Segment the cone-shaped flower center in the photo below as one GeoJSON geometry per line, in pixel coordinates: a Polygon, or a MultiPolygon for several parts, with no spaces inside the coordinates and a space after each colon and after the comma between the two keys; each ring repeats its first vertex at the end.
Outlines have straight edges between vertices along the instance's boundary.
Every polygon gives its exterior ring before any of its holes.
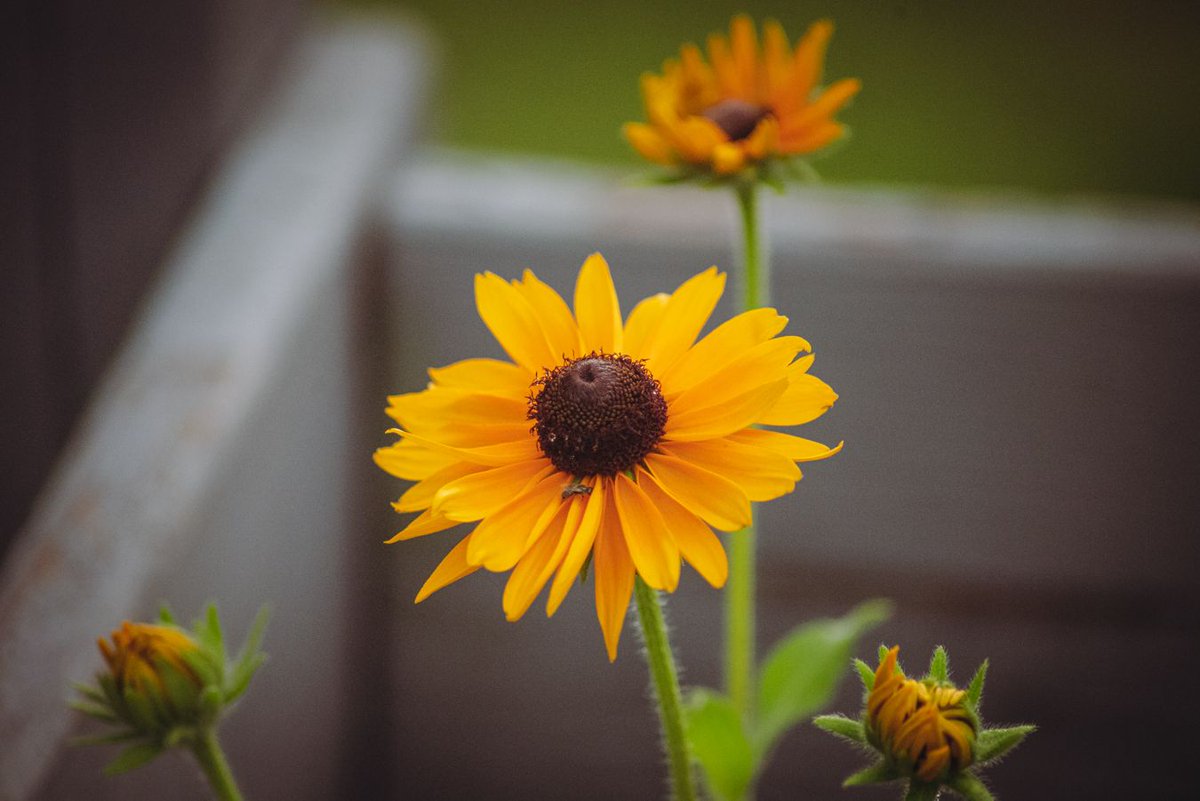
{"type": "Polygon", "coordinates": [[[746,139],[755,129],[762,119],[771,113],[769,108],[738,99],[732,98],[723,100],[704,110],[701,115],[720,126],[731,142],[746,139]]]}
{"type": "Polygon", "coordinates": [[[550,370],[534,382],[528,413],[541,450],[559,470],[575,476],[612,475],[632,468],[650,452],[664,433],[667,411],[659,383],[641,363],[623,355],[593,353],[550,370]]]}

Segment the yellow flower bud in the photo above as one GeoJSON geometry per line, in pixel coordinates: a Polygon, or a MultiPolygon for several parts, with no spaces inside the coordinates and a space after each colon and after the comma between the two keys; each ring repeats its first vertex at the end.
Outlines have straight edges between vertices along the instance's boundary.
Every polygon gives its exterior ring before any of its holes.
{"type": "Polygon", "coordinates": [[[162,673],[163,668],[169,668],[194,683],[198,690],[203,688],[203,683],[186,661],[184,656],[197,650],[199,646],[188,634],[172,626],[136,623],[124,621],[119,629],[112,632],[110,644],[101,637],[97,642],[118,689],[123,692],[128,688],[138,692],[155,691],[166,693],[166,687],[162,673]]]}
{"type": "Polygon", "coordinates": [[[971,765],[978,724],[967,704],[966,692],[949,684],[927,679],[920,681],[907,678],[897,665],[899,646],[887,651],[876,672],[874,685],[867,699],[867,731],[871,742],[893,761],[909,770],[914,777],[926,783],[942,779],[971,765]]]}

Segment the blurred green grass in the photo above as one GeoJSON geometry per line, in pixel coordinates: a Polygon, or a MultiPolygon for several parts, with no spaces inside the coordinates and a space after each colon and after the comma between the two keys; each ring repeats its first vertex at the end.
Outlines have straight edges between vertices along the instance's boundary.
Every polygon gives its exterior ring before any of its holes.
{"type": "Polygon", "coordinates": [[[644,71],[655,69],[685,41],[702,42],[708,32],[725,28],[734,12],[779,19],[794,40],[814,18],[832,17],[838,25],[827,63],[826,77],[859,76],[865,89],[841,118],[852,127],[852,139],[816,163],[825,182],[1014,189],[1056,194],[1103,193],[1200,199],[1200,2],[1169,0],[1154,2],[1000,2],[937,0],[902,2],[721,2],[655,3],[620,0],[589,4],[540,0],[485,2],[470,0],[339,0],[339,5],[388,9],[422,21],[441,42],[442,72],[431,110],[435,141],[457,147],[555,156],[640,167],[618,132],[622,121],[642,118],[636,78],[644,71]]]}

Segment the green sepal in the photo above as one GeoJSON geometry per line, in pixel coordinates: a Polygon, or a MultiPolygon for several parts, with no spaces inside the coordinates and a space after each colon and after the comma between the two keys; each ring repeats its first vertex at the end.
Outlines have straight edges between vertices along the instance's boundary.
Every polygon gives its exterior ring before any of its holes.
{"type": "Polygon", "coordinates": [[[854,658],[854,664],[864,687],[865,692],[869,694],[873,690],[875,681],[875,671],[866,663],[860,659],[854,658]]]}
{"type": "Polygon", "coordinates": [[[260,666],[265,662],[267,657],[261,650],[261,645],[271,612],[269,605],[263,605],[257,614],[245,641],[239,652],[225,691],[225,703],[233,703],[245,692],[251,679],[260,666]]]}
{"type": "Polygon", "coordinates": [[[161,745],[154,743],[142,743],[125,748],[118,756],[104,768],[104,773],[108,775],[116,775],[132,770],[145,764],[159,755],[163,749],[161,745]]]}
{"type": "MultiPolygon", "coordinates": [[[[890,649],[886,645],[880,644],[878,651],[878,661],[882,662],[887,655],[890,649]]],[[[901,669],[898,661],[897,663],[897,669],[901,669]]]]}
{"type": "Polygon", "coordinates": [[[893,767],[882,760],[873,765],[857,772],[843,781],[843,787],[861,786],[895,781],[900,778],[893,767]]]}
{"type": "Polygon", "coordinates": [[[814,725],[832,734],[863,745],[868,745],[865,729],[862,722],[839,714],[817,716],[812,720],[814,725]]]}
{"type": "Polygon", "coordinates": [[[964,771],[956,776],[948,785],[953,790],[969,801],[994,801],[994,797],[980,779],[970,772],[964,771]]]}
{"type": "Polygon", "coordinates": [[[162,707],[161,700],[157,698],[157,694],[151,692],[143,693],[127,687],[122,695],[122,704],[121,708],[127,715],[130,723],[139,730],[148,733],[160,730],[163,725],[165,711],[162,707]]]}
{"type": "Polygon", "coordinates": [[[131,728],[106,734],[86,736],[71,739],[69,743],[73,746],[106,745],[126,743],[137,740],[144,740],[146,735],[131,728]]]}
{"type": "Polygon", "coordinates": [[[945,648],[939,644],[935,649],[932,655],[928,671],[927,678],[939,683],[947,683],[949,680],[949,674],[948,655],[945,648]]]}
{"type": "Polygon", "coordinates": [[[891,604],[883,599],[863,602],[841,618],[815,620],[797,627],[774,646],[763,663],[758,682],[756,748],[758,755],[766,754],[784,731],[826,706],[832,699],[855,644],[860,636],[886,619],[891,613],[891,604]]]}
{"type": "Polygon", "coordinates": [[[209,603],[206,608],[204,618],[196,622],[193,631],[201,646],[213,656],[216,663],[223,666],[227,663],[228,659],[217,608],[215,603],[209,603]]]}
{"type": "Polygon", "coordinates": [[[989,663],[986,658],[979,666],[968,687],[966,699],[969,706],[977,713],[980,704],[989,663]]]}
{"type": "Polygon", "coordinates": [[[188,667],[193,671],[201,686],[216,685],[221,685],[224,670],[214,662],[213,656],[202,648],[181,654],[181,658],[188,667]]]}
{"type": "Polygon", "coordinates": [[[110,699],[102,689],[78,682],[73,682],[71,686],[73,690],[83,696],[87,699],[101,705],[107,706],[111,705],[110,699]]]}
{"type": "Polygon", "coordinates": [[[103,704],[93,702],[89,700],[72,700],[68,702],[71,708],[81,713],[108,723],[117,723],[121,722],[119,717],[109,705],[103,704]]]}
{"type": "Polygon", "coordinates": [[[729,698],[721,693],[703,688],[690,691],[685,707],[685,727],[693,756],[702,768],[707,787],[717,801],[737,801],[742,798],[753,779],[757,766],[754,752],[740,715],[729,698]]]}
{"type": "Polygon", "coordinates": [[[985,729],[978,734],[975,746],[975,763],[982,765],[999,759],[1022,742],[1026,736],[1036,730],[1036,725],[1021,725],[1012,727],[985,729]]]}
{"type": "Polygon", "coordinates": [[[914,780],[910,782],[904,797],[904,801],[936,801],[941,789],[940,783],[931,783],[919,782],[914,780]]]}
{"type": "Polygon", "coordinates": [[[186,675],[168,663],[160,660],[157,671],[163,682],[166,694],[165,700],[169,707],[171,721],[175,723],[194,720],[198,709],[198,697],[200,689],[190,676],[186,675]]]}
{"type": "Polygon", "coordinates": [[[209,685],[203,689],[198,699],[197,725],[212,725],[221,715],[224,705],[223,694],[221,688],[215,685],[209,685]]]}
{"type": "Polygon", "coordinates": [[[159,607],[159,622],[163,624],[177,626],[175,619],[168,605],[164,603],[159,607]]]}

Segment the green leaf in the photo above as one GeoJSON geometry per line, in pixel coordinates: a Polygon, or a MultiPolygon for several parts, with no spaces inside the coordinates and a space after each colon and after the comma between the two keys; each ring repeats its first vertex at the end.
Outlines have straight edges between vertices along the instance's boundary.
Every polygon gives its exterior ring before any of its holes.
{"type": "MultiPolygon", "coordinates": [[[[888,646],[881,644],[878,650],[878,661],[882,662],[887,655],[890,650],[888,646]]],[[[899,667],[899,664],[896,665],[899,667]]]]}
{"type": "Polygon", "coordinates": [[[256,671],[266,660],[266,655],[261,652],[261,645],[271,613],[269,605],[263,605],[258,612],[245,641],[239,652],[225,695],[226,702],[231,703],[243,694],[256,671]]]}
{"type": "Polygon", "coordinates": [[[119,716],[106,704],[95,703],[87,700],[74,700],[69,702],[69,706],[73,709],[81,713],[108,723],[115,723],[119,722],[119,716]]]}
{"type": "Polygon", "coordinates": [[[124,743],[134,740],[142,740],[145,736],[140,732],[129,729],[125,729],[113,733],[80,737],[71,739],[70,744],[74,746],[106,745],[124,743]]]}
{"type": "Polygon", "coordinates": [[[813,719],[813,724],[830,733],[861,744],[867,744],[866,734],[862,722],[845,716],[836,714],[819,716],[813,719]]]}
{"type": "Polygon", "coordinates": [[[967,771],[958,775],[949,786],[969,801],[994,801],[994,797],[982,782],[975,776],[967,771]]]}
{"type": "Polygon", "coordinates": [[[109,698],[101,689],[85,684],[77,682],[73,682],[71,686],[73,690],[82,695],[87,699],[106,706],[109,702],[109,698]]]}
{"type": "Polygon", "coordinates": [[[875,679],[875,671],[866,663],[860,659],[855,658],[854,663],[864,687],[865,691],[869,693],[873,690],[875,679]]]}
{"type": "Polygon", "coordinates": [[[209,603],[205,610],[205,617],[195,624],[194,633],[205,649],[209,651],[220,665],[225,665],[228,659],[217,608],[215,603],[209,603]]]}
{"type": "Polygon", "coordinates": [[[899,777],[893,769],[881,760],[875,764],[852,775],[843,782],[843,787],[859,786],[882,783],[897,780],[899,777]]]}
{"type": "Polygon", "coordinates": [[[998,759],[1017,746],[1029,734],[1036,730],[1036,726],[1030,725],[1022,725],[1013,727],[984,729],[977,737],[975,748],[975,759],[977,763],[984,764],[998,759]]]}
{"type": "Polygon", "coordinates": [[[722,801],[737,801],[743,797],[753,778],[756,766],[752,749],[739,714],[727,697],[714,691],[698,688],[690,692],[685,712],[685,724],[693,755],[702,767],[708,788],[714,797],[722,801]]]}
{"type": "Polygon", "coordinates": [[[774,647],[764,662],[759,680],[758,703],[758,730],[754,733],[758,754],[765,754],[784,731],[827,705],[832,699],[857,639],[864,633],[890,616],[891,606],[888,601],[876,600],[862,603],[842,618],[816,620],[797,627],[774,647]]]}
{"type": "Polygon", "coordinates": [[[980,665],[970,683],[967,692],[967,703],[977,714],[981,698],[989,662],[985,659],[980,665]]]}
{"type": "Polygon", "coordinates": [[[945,648],[939,644],[933,653],[928,672],[928,677],[939,683],[949,682],[948,655],[945,648]]]}
{"type": "Polygon", "coordinates": [[[165,602],[159,607],[159,622],[164,624],[173,625],[177,625],[172,612],[165,602]]]}
{"type": "Polygon", "coordinates": [[[131,746],[123,750],[118,757],[107,765],[104,769],[104,773],[108,775],[115,775],[126,772],[141,766],[150,761],[160,754],[163,749],[156,743],[144,743],[131,746]]]}
{"type": "Polygon", "coordinates": [[[935,801],[937,798],[941,789],[941,785],[937,783],[923,783],[911,781],[904,797],[904,801],[935,801]]]}

